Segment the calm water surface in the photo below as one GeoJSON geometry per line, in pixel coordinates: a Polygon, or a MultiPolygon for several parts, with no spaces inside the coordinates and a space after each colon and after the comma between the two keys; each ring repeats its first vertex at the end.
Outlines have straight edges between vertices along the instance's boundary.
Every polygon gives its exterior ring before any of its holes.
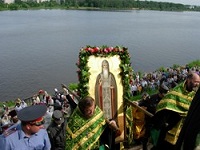
{"type": "Polygon", "coordinates": [[[4,11],[0,12],[0,101],[10,100],[19,97],[23,99],[32,95],[38,92],[38,90],[43,89],[52,94],[55,87],[59,89],[62,82],[66,84],[78,82],[76,71],[77,69],[76,65],[80,48],[87,45],[98,46],[106,45],[110,46],[114,46],[118,45],[128,47],[131,56],[132,66],[135,71],[150,72],[162,66],[167,67],[176,64],[182,65],[200,58],[200,44],[199,40],[200,36],[200,13],[196,12],[171,12],[149,11],[127,11],[117,12],[95,11],[58,10],[33,10],[29,11],[4,11]]]}

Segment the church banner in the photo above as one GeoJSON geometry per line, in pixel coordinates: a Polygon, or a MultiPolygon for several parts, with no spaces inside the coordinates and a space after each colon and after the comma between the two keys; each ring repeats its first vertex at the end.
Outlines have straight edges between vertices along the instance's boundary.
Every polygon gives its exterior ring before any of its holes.
{"type": "Polygon", "coordinates": [[[80,96],[83,97],[89,95],[95,99],[96,103],[102,110],[106,119],[114,119],[117,123],[122,133],[119,137],[116,137],[116,142],[121,142],[130,136],[126,134],[126,129],[127,123],[125,119],[126,117],[125,113],[126,105],[125,101],[130,99],[130,77],[133,72],[130,63],[130,56],[127,48],[118,46],[114,47],[103,46],[101,47],[95,47],[87,46],[81,49],[79,55],[79,62],[76,64],[79,68],[78,73],[79,81],[78,90],[80,96]]]}

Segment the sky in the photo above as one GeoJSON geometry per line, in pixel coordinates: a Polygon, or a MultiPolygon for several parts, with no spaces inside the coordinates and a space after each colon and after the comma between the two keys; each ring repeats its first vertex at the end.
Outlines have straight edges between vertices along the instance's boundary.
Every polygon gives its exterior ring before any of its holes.
{"type": "Polygon", "coordinates": [[[179,3],[184,4],[195,5],[200,6],[200,0],[151,0],[153,1],[164,2],[168,2],[179,3]]]}

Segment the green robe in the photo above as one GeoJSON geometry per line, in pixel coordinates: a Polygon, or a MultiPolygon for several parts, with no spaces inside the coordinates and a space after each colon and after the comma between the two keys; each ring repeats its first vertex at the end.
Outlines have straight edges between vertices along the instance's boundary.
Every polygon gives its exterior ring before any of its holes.
{"type": "Polygon", "coordinates": [[[168,131],[166,135],[165,140],[174,145],[175,144],[177,140],[181,129],[185,118],[189,109],[191,102],[195,94],[195,92],[194,91],[190,92],[187,91],[184,86],[185,83],[181,83],[173,89],[167,94],[165,96],[159,103],[157,106],[157,112],[165,109],[170,110],[176,112],[181,116],[181,120],[177,123],[175,127],[168,131]]]}
{"type": "Polygon", "coordinates": [[[70,117],[67,124],[66,131],[66,150],[88,150],[99,149],[99,139],[104,130],[106,126],[106,123],[103,112],[101,110],[98,106],[96,106],[95,111],[93,117],[88,119],[84,118],[78,107],[76,107],[76,108],[70,117]]]}

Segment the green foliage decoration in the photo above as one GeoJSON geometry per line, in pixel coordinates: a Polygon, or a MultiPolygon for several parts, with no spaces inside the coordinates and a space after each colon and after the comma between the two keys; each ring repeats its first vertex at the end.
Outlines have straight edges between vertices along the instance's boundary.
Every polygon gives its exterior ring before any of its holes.
{"type": "Polygon", "coordinates": [[[69,89],[73,91],[73,90],[77,90],[78,88],[78,84],[76,83],[70,83],[69,85],[69,89]]]}
{"type": "Polygon", "coordinates": [[[89,73],[89,69],[90,69],[87,65],[89,57],[93,55],[93,56],[100,57],[111,57],[117,55],[120,57],[121,62],[119,66],[121,70],[121,71],[119,75],[121,76],[121,80],[123,87],[123,96],[124,100],[129,99],[130,99],[131,95],[130,94],[130,85],[129,87],[130,81],[130,73],[134,72],[133,71],[130,62],[130,58],[131,58],[127,48],[120,46],[110,47],[105,45],[100,47],[96,46],[89,46],[89,45],[85,47],[80,49],[79,56],[79,60],[76,65],[79,68],[77,72],[78,74],[79,83],[78,84],[78,93],[81,98],[82,98],[88,95],[90,93],[88,92],[89,86],[89,78],[91,74],[89,73]]]}

